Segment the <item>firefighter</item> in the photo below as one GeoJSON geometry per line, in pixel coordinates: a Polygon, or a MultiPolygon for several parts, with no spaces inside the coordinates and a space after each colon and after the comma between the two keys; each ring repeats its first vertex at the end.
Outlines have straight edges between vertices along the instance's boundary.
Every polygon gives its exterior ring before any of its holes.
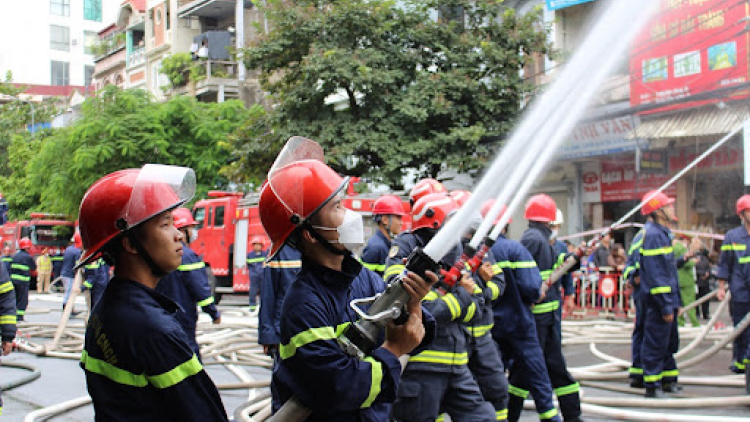
{"type": "MultiPolygon", "coordinates": [[[[506,238],[507,225],[491,247],[493,259],[497,262],[492,266],[503,271],[506,286],[503,294],[493,304],[494,325],[491,332],[501,352],[502,357],[506,364],[511,362],[509,369],[509,386],[508,421],[518,421],[523,409],[523,402],[531,392],[541,421],[561,421],[553,400],[553,392],[542,349],[537,336],[535,320],[530,307],[539,300],[542,281],[536,263],[528,251],[521,244],[506,238]]],[[[506,210],[505,205],[494,223],[497,224],[506,210]]],[[[485,218],[492,205],[482,207],[485,218]]]]}
{"type": "Polygon", "coordinates": [[[429,194],[438,193],[446,195],[449,193],[442,184],[436,180],[431,178],[425,178],[416,183],[414,187],[410,191],[409,197],[410,201],[410,205],[413,207],[416,201],[425,196],[429,194]]]}
{"type": "Polygon", "coordinates": [[[280,321],[284,298],[292,283],[296,278],[301,266],[301,254],[293,247],[285,244],[272,259],[268,260],[263,268],[262,283],[260,290],[261,297],[259,315],[258,341],[263,347],[264,353],[278,359],[278,346],[280,342],[280,321]]]}
{"type": "Polygon", "coordinates": [[[472,194],[470,191],[464,190],[454,190],[450,191],[449,195],[455,200],[458,205],[458,207],[462,207],[470,198],[472,194]]]}
{"type": "Polygon", "coordinates": [[[7,273],[9,274],[11,269],[10,267],[13,260],[13,255],[12,257],[11,249],[8,245],[3,248],[2,258],[1,259],[7,273]]]}
{"type": "Polygon", "coordinates": [[[61,277],[61,271],[64,258],[63,253],[61,249],[55,248],[50,258],[52,263],[52,271],[50,288],[47,292],[49,293],[51,288],[55,283],[57,279],[61,277]]]}
{"type": "Polygon", "coordinates": [[[362,253],[361,261],[365,267],[377,273],[382,277],[385,270],[385,264],[391,245],[393,238],[401,232],[402,222],[402,217],[406,214],[403,209],[403,205],[398,197],[391,195],[385,195],[378,198],[373,205],[372,213],[374,222],[377,224],[378,228],[374,235],[370,238],[362,253]]]}
{"type": "Polygon", "coordinates": [[[650,215],[653,220],[646,223],[643,244],[640,250],[640,266],[641,286],[644,296],[644,330],[641,356],[646,397],[663,398],[666,392],[678,393],[683,389],[677,384],[678,370],[673,354],[679,349],[679,339],[676,321],[678,309],[681,305],[677,271],[672,244],[672,233],[668,226],[676,221],[673,204],[674,199],[655,191],[646,192],[641,211],[643,215],[650,215]]]}
{"type": "MultiPolygon", "coordinates": [[[[557,264],[562,264],[568,254],[567,245],[558,239],[560,229],[564,221],[564,215],[558,207],[556,210],[556,217],[554,221],[550,223],[550,228],[552,232],[550,243],[555,247],[555,256],[558,260],[557,264]]],[[[563,308],[567,314],[572,311],[575,306],[575,288],[572,277],[570,273],[567,273],[561,277],[561,283],[564,295],[563,307],[557,310],[558,316],[559,330],[561,333],[561,321],[563,308]]]]}
{"type": "Polygon", "coordinates": [[[49,249],[45,249],[42,254],[41,254],[36,258],[36,262],[38,271],[37,278],[37,293],[48,292],[51,279],[52,267],[52,263],[49,252],[49,249]]]}
{"type": "Polygon", "coordinates": [[[190,168],[148,164],[140,169],[127,169],[108,174],[93,184],[84,195],[79,212],[80,231],[85,251],[77,266],[82,266],[102,257],[115,271],[98,306],[93,310],[87,326],[81,363],[86,375],[87,389],[92,399],[96,421],[227,421],[227,417],[218,391],[189,345],[187,336],[175,318],[181,306],[154,289],[160,279],[180,266],[184,252],[183,235],[174,225],[172,211],[190,199],[195,191],[195,176],[190,168]]]}
{"type": "MultiPolygon", "coordinates": [[[[272,376],[273,408],[275,412],[292,397],[313,412],[306,421],[357,420],[386,422],[401,376],[401,367],[398,358],[419,346],[426,333],[420,301],[429,290],[429,284],[411,272],[404,279],[404,287],[410,296],[407,321],[402,325],[387,324],[384,343],[365,358],[352,356],[343,350],[337,340],[346,326],[358,318],[350,307],[351,300],[359,298],[363,289],[353,289],[353,281],[364,270],[350,251],[364,243],[364,228],[360,215],[343,207],[343,198],[349,179],[341,177],[322,162],[323,156],[319,145],[302,137],[294,137],[289,140],[270,170],[267,184],[261,189],[259,207],[260,220],[272,243],[268,260],[273,259],[284,244],[291,243],[302,254],[302,267],[284,300],[280,324],[279,362],[272,376]]],[[[379,282],[377,275],[365,269],[371,283],[379,282]]],[[[430,273],[433,283],[437,277],[430,273]]]]}
{"type": "Polygon", "coordinates": [[[263,239],[259,236],[254,236],[251,240],[253,250],[248,253],[246,260],[248,268],[250,284],[249,295],[249,306],[251,312],[255,312],[257,308],[257,298],[260,292],[263,281],[263,264],[268,254],[263,249],[263,239]]]}
{"type": "MultiPolygon", "coordinates": [[[[546,293],[532,308],[535,320],[539,343],[543,351],[550,380],[558,399],[563,417],[566,421],[581,421],[579,390],[579,385],[568,371],[562,351],[560,327],[558,310],[561,302],[560,291],[560,279],[546,291],[546,293]]],[[[524,216],[529,222],[529,226],[522,236],[520,243],[528,250],[536,263],[542,280],[546,280],[551,276],[555,266],[564,260],[557,259],[554,247],[550,243],[552,232],[549,224],[555,221],[557,208],[553,199],[545,194],[539,194],[531,197],[527,202],[524,216]]]]}
{"type": "Polygon", "coordinates": [[[173,212],[174,226],[182,233],[183,243],[183,249],[182,261],[178,268],[162,278],[156,287],[156,291],[172,299],[181,307],[182,311],[174,315],[176,319],[187,335],[189,345],[200,361],[200,349],[196,339],[196,328],[198,317],[197,306],[210,316],[214,324],[220,324],[221,316],[216,306],[212,295],[210,282],[206,273],[205,264],[184,240],[191,238],[190,233],[192,229],[197,224],[188,208],[177,208],[173,212]]]}
{"type": "Polygon", "coordinates": [[[110,266],[106,264],[103,259],[98,259],[84,266],[83,277],[83,291],[88,290],[90,291],[90,310],[93,310],[95,306],[99,301],[105,290],[110,278],[110,266]]]}
{"type": "MultiPolygon", "coordinates": [[[[16,336],[16,323],[17,319],[16,310],[16,301],[14,289],[14,285],[10,279],[10,277],[4,266],[0,266],[0,355],[5,356],[9,355],[12,350],[14,340],[16,336]]],[[[2,399],[1,395],[2,391],[0,388],[0,417],[2,414],[2,399]]]]}
{"type": "Polygon", "coordinates": [[[636,310],[633,332],[631,338],[631,354],[632,364],[629,370],[630,386],[634,388],[644,388],[642,359],[641,354],[643,341],[644,317],[644,293],[640,285],[640,249],[643,244],[643,237],[645,233],[645,229],[641,229],[636,234],[632,240],[622,277],[628,283],[636,310]]]}
{"type": "MultiPolygon", "coordinates": [[[[501,268],[497,266],[491,252],[488,251],[481,266],[475,271],[474,278],[476,286],[475,292],[480,296],[479,300],[474,300],[478,308],[474,318],[465,325],[470,334],[468,344],[469,361],[468,366],[479,386],[485,400],[491,403],[495,410],[496,420],[501,421],[507,420],[508,414],[508,384],[503,363],[499,351],[490,333],[494,324],[493,303],[499,300],[505,289],[505,279],[501,268]]],[[[478,213],[472,219],[470,227],[461,240],[462,244],[465,248],[482,222],[482,215],[478,213]]],[[[491,207],[491,203],[486,203],[486,207],[491,207]]],[[[452,211],[451,216],[456,212],[452,211]]]]}
{"type": "MultiPolygon", "coordinates": [[[[725,300],[727,284],[731,293],[730,304],[730,312],[734,325],[738,324],[750,310],[750,264],[750,254],[748,246],[750,242],[750,195],[744,195],[736,202],[736,211],[741,220],[742,225],[733,229],[726,233],[721,249],[718,274],[719,288],[718,296],[719,300],[725,300]]],[[[748,348],[750,348],[750,329],[745,329],[733,342],[733,371],[739,373],[744,372],[748,381],[748,394],[750,394],[750,376],[746,366],[749,362],[748,348]]]]}
{"type": "MultiPolygon", "coordinates": [[[[491,404],[485,401],[479,388],[468,367],[468,334],[464,323],[471,321],[477,311],[477,306],[472,295],[477,287],[470,275],[465,275],[459,284],[451,288],[434,286],[422,303],[436,319],[438,326],[437,337],[429,349],[411,356],[402,377],[393,411],[393,418],[402,422],[434,421],[441,412],[447,412],[456,421],[470,420],[487,421],[496,419],[496,414],[491,404]]],[[[386,282],[390,282],[405,270],[403,260],[417,247],[424,247],[441,227],[446,216],[458,206],[451,197],[441,193],[434,193],[421,197],[412,207],[412,231],[400,235],[395,241],[386,264],[386,282]]],[[[450,269],[461,254],[461,248],[457,245],[440,262],[443,269],[450,269]]]]}
{"type": "MultiPolygon", "coordinates": [[[[61,276],[63,280],[64,294],[62,308],[64,310],[70,295],[71,290],[73,286],[75,275],[74,267],[75,267],[81,256],[81,250],[82,244],[80,232],[76,231],[71,241],[71,243],[65,250],[63,256],[63,262],[61,268],[61,276]]],[[[80,313],[80,311],[76,311],[75,307],[70,314],[74,316],[80,313]]]]}
{"type": "Polygon", "coordinates": [[[13,284],[16,296],[17,321],[23,321],[28,304],[29,287],[32,276],[36,274],[36,264],[34,260],[28,252],[32,245],[31,241],[27,236],[19,240],[19,251],[13,256],[13,260],[11,264],[10,278],[13,284]]]}

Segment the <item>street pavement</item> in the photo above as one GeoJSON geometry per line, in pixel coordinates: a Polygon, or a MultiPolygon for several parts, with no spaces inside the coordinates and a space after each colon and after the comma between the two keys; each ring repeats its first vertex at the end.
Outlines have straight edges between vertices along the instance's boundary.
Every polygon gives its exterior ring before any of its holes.
{"type": "MultiPolygon", "coordinates": [[[[76,360],[52,358],[48,357],[40,358],[28,353],[15,352],[2,360],[6,362],[23,362],[39,368],[42,374],[40,378],[28,384],[3,392],[4,407],[2,421],[22,421],[30,411],[87,395],[84,374],[76,360]]],[[[61,294],[41,295],[32,292],[26,320],[30,322],[57,323],[61,316],[61,294]]],[[[724,349],[701,364],[681,371],[681,375],[696,376],[731,375],[727,368],[731,359],[731,350],[724,349]]],[[[750,407],[728,407],[700,409],[633,409],[640,411],[692,415],[706,415],[706,421],[713,420],[708,415],[741,417],[750,419],[750,407]]],[[[591,354],[588,345],[565,346],[564,351],[569,367],[587,366],[603,362],[591,354]]],[[[691,386],[685,388],[684,395],[703,397],[730,396],[744,394],[743,389],[712,386],[691,386]]],[[[220,392],[227,412],[231,419],[235,410],[249,398],[246,390],[228,390],[220,392]]],[[[93,420],[93,407],[88,405],[47,420],[73,422],[93,420]]],[[[583,385],[583,395],[590,397],[641,397],[643,390],[633,390],[637,395],[601,389],[583,385]]],[[[208,373],[217,384],[238,382],[237,377],[222,366],[212,365],[207,367],[208,373]]],[[[625,360],[631,359],[629,345],[600,344],[599,350],[625,360]]],[[[3,366],[0,370],[0,384],[23,376],[27,371],[3,366]]],[[[246,306],[247,296],[226,297],[221,307],[246,306]]],[[[270,371],[262,368],[245,367],[255,380],[270,379],[270,371]]],[[[539,421],[534,411],[525,409],[521,421],[539,421]]],[[[605,421],[610,419],[584,414],[585,421],[605,421]]],[[[691,356],[708,348],[711,344],[704,342],[691,356]]],[[[722,315],[722,323],[729,325],[731,321],[727,315],[722,315]]],[[[79,297],[77,303],[79,309],[84,309],[84,300],[79,297]]],[[[626,381],[611,382],[621,387],[627,387],[626,381]]],[[[206,315],[201,315],[205,322],[209,321],[206,315]]],[[[711,308],[718,307],[715,301],[711,308]]]]}

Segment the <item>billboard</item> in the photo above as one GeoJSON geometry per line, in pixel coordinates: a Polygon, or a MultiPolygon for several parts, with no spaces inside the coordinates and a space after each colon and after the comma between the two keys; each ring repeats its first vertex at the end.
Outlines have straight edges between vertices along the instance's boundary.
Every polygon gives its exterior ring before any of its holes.
{"type": "MultiPolygon", "coordinates": [[[[659,110],[683,108],[712,101],[706,100],[669,105],[673,101],[719,89],[746,84],[750,79],[748,73],[748,35],[745,23],[750,0],[659,0],[661,5],[653,18],[636,38],[631,46],[630,61],[631,106],[666,104],[659,110]]],[[[748,97],[748,91],[730,93],[733,98],[748,97]]]]}
{"type": "Polygon", "coordinates": [[[546,0],[548,10],[557,10],[576,5],[593,1],[594,0],[546,0]]]}

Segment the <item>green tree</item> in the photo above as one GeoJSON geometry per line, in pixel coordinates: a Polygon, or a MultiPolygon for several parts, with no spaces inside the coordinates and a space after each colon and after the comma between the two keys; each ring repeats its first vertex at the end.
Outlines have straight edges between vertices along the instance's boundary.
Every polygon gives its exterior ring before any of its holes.
{"type": "Polygon", "coordinates": [[[123,168],[138,168],[147,163],[171,164],[190,167],[195,170],[198,183],[197,197],[204,196],[208,190],[227,188],[230,180],[219,172],[231,158],[226,137],[247,118],[248,112],[241,102],[201,103],[190,97],[175,97],[164,103],[155,102],[144,90],[122,90],[109,85],[96,97],[84,101],[81,116],[68,127],[57,130],[33,143],[13,142],[9,159],[13,173],[8,177],[0,179],[0,183],[18,208],[17,212],[27,212],[34,209],[76,215],[83,195],[90,185],[103,175],[123,168]]]}
{"type": "Polygon", "coordinates": [[[248,121],[247,134],[262,134],[257,138],[241,136],[234,138],[235,149],[243,152],[238,158],[246,171],[257,177],[272,163],[266,159],[270,152],[277,152],[290,135],[303,135],[320,142],[337,170],[398,186],[407,169],[415,169],[424,175],[434,175],[446,166],[465,171],[480,168],[495,146],[492,141],[508,133],[519,110],[519,104],[532,87],[524,79],[520,71],[533,57],[549,53],[548,29],[541,22],[539,9],[522,17],[496,0],[461,1],[457,0],[349,0],[329,1],[303,0],[270,0],[264,10],[272,30],[242,52],[246,67],[260,70],[261,83],[274,105],[266,115],[248,121]],[[337,94],[339,101],[330,101],[337,94]]]}

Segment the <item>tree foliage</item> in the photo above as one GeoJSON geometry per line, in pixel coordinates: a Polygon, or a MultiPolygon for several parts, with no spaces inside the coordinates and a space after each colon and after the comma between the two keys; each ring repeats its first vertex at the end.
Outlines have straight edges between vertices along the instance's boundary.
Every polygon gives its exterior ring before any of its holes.
{"type": "Polygon", "coordinates": [[[109,85],[96,97],[84,101],[81,116],[68,127],[57,130],[32,142],[14,138],[9,156],[13,174],[0,180],[11,206],[17,215],[34,209],[76,215],[83,195],[90,185],[103,175],[123,168],[138,168],[147,163],[171,164],[190,167],[195,170],[198,182],[198,197],[210,189],[226,188],[229,182],[219,171],[231,159],[226,137],[247,118],[248,112],[240,101],[229,101],[222,103],[200,103],[190,97],[175,97],[164,103],[156,103],[145,91],[137,90],[124,91],[109,85]]]}
{"type": "Polygon", "coordinates": [[[479,168],[494,147],[490,141],[508,132],[518,112],[520,102],[531,87],[519,72],[534,55],[548,53],[547,30],[541,23],[539,10],[520,17],[496,0],[461,1],[457,0],[343,0],[333,1],[301,0],[270,0],[265,10],[271,30],[243,52],[246,67],[260,70],[261,83],[274,105],[267,113],[250,120],[243,130],[250,136],[236,136],[234,145],[247,173],[259,176],[273,162],[268,160],[290,135],[303,135],[320,142],[337,170],[399,186],[406,170],[415,169],[425,175],[434,175],[446,166],[465,171],[479,168]]]}

